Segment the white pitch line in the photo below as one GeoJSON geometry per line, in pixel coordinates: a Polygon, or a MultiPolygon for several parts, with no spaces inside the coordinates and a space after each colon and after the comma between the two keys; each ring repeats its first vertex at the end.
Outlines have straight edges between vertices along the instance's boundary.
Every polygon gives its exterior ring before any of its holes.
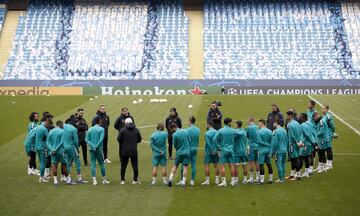
{"type": "Polygon", "coordinates": [[[334,153],[334,155],[345,156],[360,156],[360,153],[334,153]]]}
{"type": "MultiPolygon", "coordinates": [[[[329,112],[341,122],[347,126],[351,129],[357,134],[360,136],[360,132],[355,128],[344,120],[334,113],[335,112],[330,111],[329,112]]],[[[318,104],[321,106],[324,106],[321,103],[310,95],[307,96],[312,100],[313,100],[318,104]]]]}

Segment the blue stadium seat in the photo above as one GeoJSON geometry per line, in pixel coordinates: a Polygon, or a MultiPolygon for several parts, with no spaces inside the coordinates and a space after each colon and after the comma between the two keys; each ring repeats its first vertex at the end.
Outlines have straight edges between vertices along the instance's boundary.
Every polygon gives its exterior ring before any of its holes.
{"type": "Polygon", "coordinates": [[[174,1],[167,0],[145,3],[137,0],[117,1],[83,1],[36,0],[31,2],[27,16],[20,18],[12,51],[5,70],[5,79],[70,79],[85,80],[112,79],[116,80],[123,79],[188,79],[188,74],[188,18],[185,16],[182,1],[178,0],[174,1]]]}
{"type": "MultiPolygon", "coordinates": [[[[214,0],[205,0],[204,7],[204,41],[205,79],[346,79],[359,78],[358,58],[354,54],[358,48],[355,41],[351,42],[354,37],[350,37],[350,49],[348,43],[348,37],[342,24],[342,11],[345,7],[338,3],[323,1],[280,1],[224,0],[220,1],[214,0]]],[[[359,19],[350,26],[345,28],[348,32],[359,27],[359,19]]],[[[355,12],[348,16],[356,17],[355,12]]],[[[344,5],[355,5],[355,3],[348,3],[344,5]]],[[[360,9],[357,14],[359,16],[360,9]]]]}

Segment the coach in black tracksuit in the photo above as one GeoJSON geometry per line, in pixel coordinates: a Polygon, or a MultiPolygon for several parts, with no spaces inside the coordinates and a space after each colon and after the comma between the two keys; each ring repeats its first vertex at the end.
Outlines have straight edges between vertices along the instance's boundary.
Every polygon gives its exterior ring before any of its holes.
{"type": "Polygon", "coordinates": [[[135,126],[130,118],[129,118],[125,120],[125,127],[121,129],[118,136],[119,148],[119,154],[121,162],[121,166],[120,170],[121,176],[121,181],[125,183],[125,174],[129,159],[131,160],[131,162],[133,169],[133,174],[134,172],[133,179],[134,183],[138,183],[138,155],[137,146],[142,140],[142,138],[140,132],[135,126]]]}
{"type": "Polygon", "coordinates": [[[72,125],[77,128],[78,132],[79,147],[80,145],[82,149],[83,158],[85,166],[86,165],[88,165],[87,154],[87,145],[85,140],[86,132],[88,129],[88,125],[86,121],[83,117],[84,113],[84,109],[80,108],[79,108],[75,114],[70,116],[70,120],[72,125]]]}
{"type": "Polygon", "coordinates": [[[182,123],[181,119],[178,114],[176,108],[172,108],[170,109],[170,113],[169,115],[165,121],[165,123],[168,133],[168,149],[169,159],[172,159],[172,148],[173,150],[172,136],[174,132],[173,133],[170,129],[170,125],[174,123],[179,127],[177,128],[182,128],[182,123]]]}
{"type": "Polygon", "coordinates": [[[117,118],[114,124],[114,128],[118,131],[120,132],[121,129],[125,127],[125,120],[128,118],[130,118],[135,126],[135,122],[133,116],[128,112],[128,108],[124,107],[121,111],[121,115],[117,118]]]}
{"type": "Polygon", "coordinates": [[[284,117],[280,110],[276,104],[272,104],[271,107],[271,111],[268,115],[267,120],[267,128],[273,131],[273,130],[277,129],[274,127],[274,123],[276,119],[279,119],[280,123],[280,126],[283,127],[284,125],[284,117]]]}
{"type": "Polygon", "coordinates": [[[222,113],[219,109],[218,106],[218,102],[215,101],[211,103],[210,110],[208,111],[207,120],[209,122],[213,122],[214,126],[212,127],[216,130],[218,130],[222,128],[222,117],[223,117],[222,113]]]}
{"type": "Polygon", "coordinates": [[[108,128],[110,124],[110,119],[108,115],[106,113],[104,104],[99,107],[99,109],[96,114],[96,115],[92,121],[92,126],[96,125],[95,120],[98,115],[102,120],[101,128],[102,126],[105,130],[105,133],[103,143],[103,149],[104,157],[104,161],[107,161],[108,159],[108,128]]]}

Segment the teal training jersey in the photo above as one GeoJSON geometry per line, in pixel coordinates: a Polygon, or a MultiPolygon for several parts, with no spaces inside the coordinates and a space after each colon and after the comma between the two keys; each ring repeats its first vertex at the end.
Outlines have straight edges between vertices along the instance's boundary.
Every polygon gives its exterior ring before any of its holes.
{"type": "Polygon", "coordinates": [[[220,151],[225,152],[233,152],[234,143],[235,135],[235,130],[227,125],[225,126],[217,132],[214,139],[217,145],[217,147],[220,151]]]}
{"type": "Polygon", "coordinates": [[[103,142],[105,134],[105,132],[104,128],[96,124],[87,131],[86,134],[85,140],[87,144],[88,144],[91,151],[94,151],[103,150],[103,142]]]}
{"type": "Polygon", "coordinates": [[[258,142],[257,137],[258,139],[257,133],[258,129],[259,129],[257,125],[253,124],[250,124],[246,129],[247,134],[248,138],[249,145],[250,149],[254,149],[257,150],[258,148],[258,142]]]}
{"type": "Polygon", "coordinates": [[[291,120],[287,126],[288,130],[289,148],[290,155],[293,159],[293,157],[298,157],[299,151],[300,149],[298,144],[302,141],[303,138],[302,133],[301,127],[299,123],[295,120],[291,120]]]}
{"type": "Polygon", "coordinates": [[[28,126],[27,131],[28,133],[34,128],[38,126],[38,123],[34,121],[35,122],[30,122],[28,126]]]}
{"type": "Polygon", "coordinates": [[[77,130],[73,125],[69,124],[64,124],[63,130],[64,130],[62,138],[62,142],[65,150],[70,150],[74,147],[78,148],[79,146],[78,139],[77,130]]]}
{"type": "Polygon", "coordinates": [[[188,128],[187,128],[190,139],[190,151],[193,152],[197,152],[199,144],[200,129],[194,125],[192,125],[188,128]]]}
{"type": "Polygon", "coordinates": [[[281,127],[279,127],[273,131],[273,136],[271,146],[271,152],[272,154],[281,153],[287,153],[288,151],[288,138],[287,133],[285,129],[281,127]]]}
{"type": "Polygon", "coordinates": [[[166,143],[168,135],[168,133],[164,131],[158,131],[160,130],[153,132],[150,138],[150,145],[152,149],[153,156],[156,157],[162,155],[166,155],[166,143]]]}
{"type": "Polygon", "coordinates": [[[35,146],[36,150],[41,151],[41,150],[45,150],[47,148],[47,144],[46,144],[48,133],[48,129],[42,124],[36,128],[36,133],[35,146]]]}
{"type": "Polygon", "coordinates": [[[58,154],[60,154],[64,153],[64,151],[61,140],[63,132],[63,131],[61,128],[57,127],[55,128],[49,132],[47,139],[47,147],[50,152],[54,152],[58,154]]]}
{"type": "Polygon", "coordinates": [[[190,155],[190,138],[187,129],[177,129],[175,133],[173,135],[173,145],[176,150],[176,154],[177,156],[184,155],[190,155]]]}
{"type": "Polygon", "coordinates": [[[237,128],[236,130],[235,128],[235,134],[236,134],[234,142],[234,148],[233,150],[234,156],[246,156],[247,144],[247,135],[245,130],[241,128],[237,128]]]}
{"type": "Polygon", "coordinates": [[[212,155],[216,154],[217,149],[216,144],[214,138],[217,133],[217,130],[213,129],[215,128],[210,128],[205,134],[205,154],[208,155],[212,155]]]}
{"type": "Polygon", "coordinates": [[[31,130],[30,131],[27,135],[25,141],[25,145],[26,149],[33,151],[35,150],[35,145],[36,135],[36,131],[37,127],[36,127],[31,130]]]}
{"type": "Polygon", "coordinates": [[[258,131],[258,147],[259,153],[263,154],[267,154],[270,153],[271,144],[272,138],[273,135],[271,130],[267,128],[260,128],[258,131]]]}

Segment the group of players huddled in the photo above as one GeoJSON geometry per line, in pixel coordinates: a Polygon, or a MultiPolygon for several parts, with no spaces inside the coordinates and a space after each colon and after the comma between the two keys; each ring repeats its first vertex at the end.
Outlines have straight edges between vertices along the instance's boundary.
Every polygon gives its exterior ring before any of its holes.
{"type": "MultiPolygon", "coordinates": [[[[205,134],[204,162],[205,170],[205,181],[200,185],[210,185],[210,165],[213,164],[215,172],[215,184],[220,187],[227,187],[226,172],[226,167],[229,166],[231,178],[230,185],[234,186],[238,185],[239,170],[240,164],[243,171],[242,184],[265,184],[265,163],[268,169],[268,184],[273,183],[273,175],[272,160],[275,160],[278,176],[277,183],[284,183],[285,179],[296,180],[303,178],[309,178],[314,172],[321,173],[333,168],[332,142],[336,135],[333,115],[329,111],[329,106],[325,105],[321,109],[321,114],[315,111],[316,102],[310,99],[307,112],[298,115],[293,108],[286,112],[286,118],[275,104],[270,105],[272,109],[267,118],[256,121],[252,115],[248,119],[248,126],[243,128],[243,121],[236,121],[232,129],[232,118],[224,118],[219,108],[220,102],[214,101],[211,105],[207,118],[207,130],[205,134]],[[291,171],[289,176],[285,177],[287,159],[291,162],[291,171]],[[318,155],[318,167],[314,169],[316,154],[318,155]]],[[[39,125],[39,115],[35,112],[31,113],[27,136],[25,142],[26,153],[29,158],[28,175],[40,175],[39,182],[50,182],[50,168],[52,168],[54,184],[58,186],[57,170],[58,164],[61,163],[61,180],[70,185],[80,183],[86,183],[81,174],[81,165],[79,153],[79,149],[81,145],[85,165],[87,165],[87,146],[89,147],[91,162],[91,174],[93,181],[93,185],[97,185],[96,174],[96,162],[100,167],[103,184],[110,184],[106,177],[105,163],[112,163],[107,157],[108,128],[111,121],[105,111],[105,107],[101,104],[90,129],[83,117],[85,111],[81,109],[64,122],[58,121],[53,125],[51,113],[44,112],[39,125]],[[77,181],[71,180],[70,173],[73,161],[76,165],[77,181]],[[40,162],[40,172],[36,168],[36,154],[40,162]]],[[[175,108],[171,108],[169,117],[165,120],[165,124],[159,123],[149,141],[152,151],[152,180],[151,185],[156,185],[157,175],[157,168],[162,167],[163,183],[171,187],[177,170],[180,166],[181,179],[176,185],[185,186],[189,165],[191,169],[190,186],[195,185],[197,155],[199,148],[200,129],[196,125],[196,119],[193,115],[189,119],[189,128],[182,129],[182,122],[175,108]],[[167,160],[174,160],[169,177],[167,177],[167,160]],[[176,151],[176,157],[172,156],[173,146],[176,151]]],[[[127,108],[123,108],[121,114],[115,122],[114,127],[118,131],[119,153],[121,164],[121,184],[125,184],[125,170],[130,159],[134,172],[133,184],[141,184],[138,180],[138,155],[137,146],[142,140],[140,132],[135,125],[134,119],[129,113],[127,108]]]]}

